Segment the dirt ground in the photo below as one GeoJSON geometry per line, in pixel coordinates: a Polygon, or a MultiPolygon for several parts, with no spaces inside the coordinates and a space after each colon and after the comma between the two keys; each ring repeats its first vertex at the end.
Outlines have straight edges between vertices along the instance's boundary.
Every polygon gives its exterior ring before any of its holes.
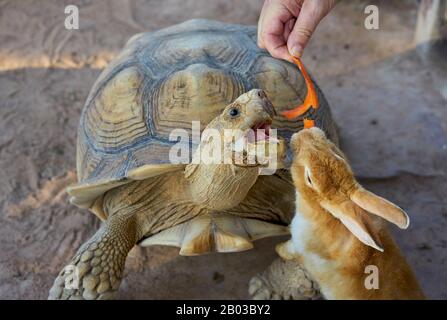
{"type": "MultiPolygon", "coordinates": [[[[75,180],[75,151],[76,131],[82,106],[91,86],[103,67],[116,55],[129,37],[138,32],[154,30],[193,18],[205,18],[244,24],[256,24],[262,0],[196,0],[132,1],[78,0],[10,1],[0,0],[0,299],[45,299],[56,274],[69,260],[81,244],[91,236],[99,226],[99,221],[92,215],[69,204],[64,188],[75,180]],[[64,6],[75,3],[80,9],[80,30],[70,31],[64,28],[64,6]]],[[[342,1],[319,27],[303,59],[325,93],[341,130],[342,147],[347,152],[357,175],[365,186],[402,206],[410,215],[412,223],[408,231],[392,230],[410,263],[414,268],[427,296],[438,299],[447,299],[447,177],[447,45],[437,44],[426,55],[412,44],[416,18],[417,1],[342,1]],[[380,11],[380,29],[367,31],[363,26],[365,5],[378,3],[380,11]]],[[[134,248],[127,261],[125,275],[119,295],[123,299],[237,299],[248,298],[248,280],[266,267],[275,256],[273,248],[278,239],[257,241],[255,249],[244,253],[211,255],[196,257],[179,257],[177,249],[168,247],[134,248]]]]}

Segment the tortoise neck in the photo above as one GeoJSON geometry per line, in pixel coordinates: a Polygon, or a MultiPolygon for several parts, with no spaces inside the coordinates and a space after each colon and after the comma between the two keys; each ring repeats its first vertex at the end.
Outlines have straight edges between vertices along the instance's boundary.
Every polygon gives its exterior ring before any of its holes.
{"type": "Polygon", "coordinates": [[[185,176],[188,181],[193,201],[212,210],[223,210],[232,208],[240,203],[246,196],[251,187],[255,184],[259,174],[259,169],[256,167],[239,167],[232,164],[189,164],[185,170],[185,176]]]}

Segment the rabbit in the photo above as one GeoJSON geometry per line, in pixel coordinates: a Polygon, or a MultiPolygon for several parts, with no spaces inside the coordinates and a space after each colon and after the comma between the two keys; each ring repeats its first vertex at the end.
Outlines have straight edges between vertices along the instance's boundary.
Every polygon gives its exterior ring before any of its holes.
{"type": "Polygon", "coordinates": [[[291,239],[277,247],[278,254],[286,260],[295,260],[305,268],[319,285],[323,296],[328,299],[424,299],[424,295],[413,272],[386,228],[382,218],[405,230],[409,225],[409,218],[403,210],[392,203],[364,189],[356,180],[344,154],[327,138],[321,129],[315,127],[293,134],[290,144],[294,156],[291,168],[292,179],[296,189],[296,212],[291,224],[291,239]],[[378,277],[375,282],[368,278],[374,269],[378,277]]]}

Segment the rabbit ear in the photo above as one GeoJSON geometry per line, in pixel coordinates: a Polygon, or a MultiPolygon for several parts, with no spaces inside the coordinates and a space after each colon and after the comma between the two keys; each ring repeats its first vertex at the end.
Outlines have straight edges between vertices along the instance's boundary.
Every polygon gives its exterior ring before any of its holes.
{"type": "Polygon", "coordinates": [[[363,243],[379,251],[384,252],[379,238],[372,227],[372,222],[365,211],[354,203],[351,201],[347,200],[341,204],[335,205],[331,205],[327,203],[322,203],[322,206],[334,216],[339,219],[348,230],[358,239],[363,243]]]}
{"type": "Polygon", "coordinates": [[[360,187],[352,193],[351,197],[350,197],[353,202],[365,210],[371,213],[381,217],[386,220],[396,225],[402,229],[406,229],[409,225],[409,218],[407,214],[400,208],[389,201],[374,194],[360,187]]]}

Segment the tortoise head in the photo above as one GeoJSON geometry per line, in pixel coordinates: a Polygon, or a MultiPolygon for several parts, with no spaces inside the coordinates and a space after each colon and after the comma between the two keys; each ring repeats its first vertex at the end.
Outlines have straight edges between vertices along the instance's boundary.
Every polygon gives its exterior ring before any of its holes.
{"type": "Polygon", "coordinates": [[[264,91],[259,89],[254,89],[241,95],[232,103],[225,107],[222,113],[213,120],[210,123],[206,128],[221,129],[227,129],[240,130],[245,133],[249,130],[263,129],[267,132],[272,122],[272,118],[276,113],[271,102],[267,97],[264,91]]]}
{"type": "MultiPolygon", "coordinates": [[[[271,129],[272,118],[276,115],[274,107],[263,90],[258,89],[254,89],[241,95],[232,103],[225,107],[221,113],[209,123],[204,132],[204,138],[210,130],[215,136],[218,131],[223,144],[219,143],[217,147],[221,147],[223,159],[226,164],[230,163],[240,166],[255,166],[268,164],[271,159],[271,156],[275,155],[275,161],[278,154],[278,143],[282,143],[276,137],[276,131],[271,129]]],[[[212,148],[216,148],[215,144],[212,148]]]]}

